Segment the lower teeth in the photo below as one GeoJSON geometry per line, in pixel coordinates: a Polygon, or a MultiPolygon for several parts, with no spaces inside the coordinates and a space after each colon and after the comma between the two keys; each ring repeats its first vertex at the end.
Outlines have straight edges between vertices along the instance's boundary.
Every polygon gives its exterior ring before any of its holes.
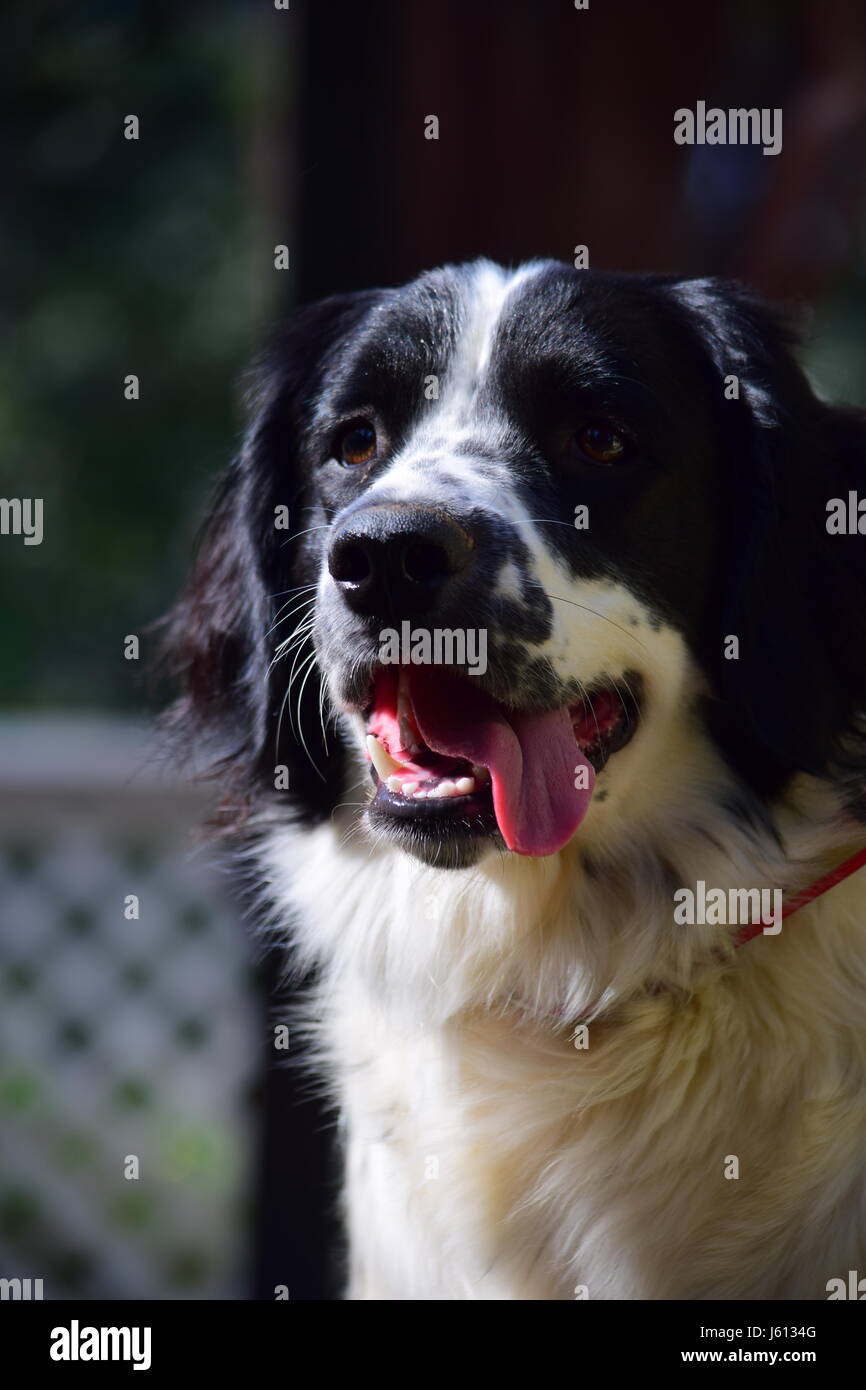
{"type": "Polygon", "coordinates": [[[473,776],[466,776],[455,778],[431,779],[422,783],[408,778],[403,779],[396,775],[389,776],[385,781],[388,789],[408,799],[446,799],[457,796],[469,795],[489,780],[489,774],[486,768],[473,768],[473,776]]]}

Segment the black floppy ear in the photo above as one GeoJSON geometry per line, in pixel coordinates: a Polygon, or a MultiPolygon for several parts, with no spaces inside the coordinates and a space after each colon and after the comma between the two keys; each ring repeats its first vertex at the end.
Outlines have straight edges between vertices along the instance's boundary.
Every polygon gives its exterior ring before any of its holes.
{"type": "Polygon", "coordinates": [[[232,464],[220,482],[208,516],[199,535],[192,572],[184,592],[169,618],[162,663],[181,690],[163,721],[181,758],[222,777],[219,819],[228,829],[245,819],[251,787],[251,771],[262,736],[262,710],[254,694],[262,684],[254,635],[261,622],[263,594],[258,578],[256,559],[244,514],[246,487],[241,458],[232,464]]]}
{"type": "Polygon", "coordinates": [[[218,823],[231,830],[245,822],[255,796],[269,793],[301,818],[316,820],[330,813],[344,786],[343,756],[334,733],[327,732],[327,706],[310,636],[303,631],[287,662],[274,661],[283,613],[286,637],[298,625],[319,573],[315,546],[300,540],[310,526],[308,482],[303,467],[301,442],[330,359],[380,296],[373,291],[335,297],[297,311],[274,339],[255,370],[248,400],[250,421],[241,452],[225,474],[200,536],[190,581],[167,626],[166,665],[179,684],[181,693],[165,720],[182,754],[199,754],[222,781],[218,823]]]}
{"type": "Polygon", "coordinates": [[[750,773],[778,783],[796,769],[835,778],[861,791],[866,777],[866,744],[860,722],[866,703],[866,536],[828,531],[828,504],[854,490],[866,491],[866,416],[819,401],[796,361],[794,336],[784,321],[742,288],[714,281],[690,281],[675,286],[676,298],[688,307],[715,367],[718,427],[723,449],[723,493],[727,497],[726,546],[718,581],[719,603],[707,659],[720,700],[716,715],[726,750],[748,765],[750,773]],[[724,378],[737,377],[738,398],[725,399],[724,378]]]}

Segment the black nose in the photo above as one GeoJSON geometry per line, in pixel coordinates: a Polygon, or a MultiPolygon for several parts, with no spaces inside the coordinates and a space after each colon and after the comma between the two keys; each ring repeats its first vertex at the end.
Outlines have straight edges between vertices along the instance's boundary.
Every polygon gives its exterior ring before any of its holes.
{"type": "Polygon", "coordinates": [[[410,505],[377,504],[357,512],[342,523],[333,537],[328,558],[329,570],[349,606],[356,612],[369,617],[410,618],[435,609],[455,586],[460,576],[464,578],[473,558],[474,540],[470,531],[445,512],[430,507],[410,505]]]}

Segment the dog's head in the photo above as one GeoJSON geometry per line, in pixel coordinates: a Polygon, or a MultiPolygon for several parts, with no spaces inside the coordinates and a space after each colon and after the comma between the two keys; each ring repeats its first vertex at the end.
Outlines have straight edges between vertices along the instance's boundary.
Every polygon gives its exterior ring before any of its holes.
{"type": "Polygon", "coordinates": [[[865,774],[859,719],[866,689],[866,573],[860,537],[827,531],[828,502],[865,485],[862,421],[818,401],[794,360],[784,327],[740,288],[715,281],[599,274],[544,261],[510,274],[485,262],[429,273],[403,289],[336,297],[298,312],[268,355],[253,399],[251,429],[205,530],[191,587],[176,616],[174,644],[187,689],[178,716],[216,731],[234,775],[230,802],[269,792],[306,819],[324,818],[362,782],[368,824],[431,864],[468,866],[493,846],[528,855],[550,855],[606,814],[618,834],[628,833],[625,804],[648,811],[673,774],[684,730],[698,726],[748,798],[770,799],[797,770],[834,778],[852,802],[865,774]]]}

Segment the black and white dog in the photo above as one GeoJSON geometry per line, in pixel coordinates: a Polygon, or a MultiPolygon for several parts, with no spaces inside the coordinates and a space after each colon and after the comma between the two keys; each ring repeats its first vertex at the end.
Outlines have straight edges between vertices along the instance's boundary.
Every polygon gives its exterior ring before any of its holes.
{"type": "Polygon", "coordinates": [[[224,751],[222,817],[238,835],[264,901],[318,981],[309,1013],[342,1120],[353,1299],[826,1298],[851,1269],[866,1273],[866,873],[848,880],[738,949],[743,903],[787,900],[865,842],[866,570],[857,491],[866,492],[866,426],[857,414],[819,401],[793,358],[785,327],[741,288],[711,280],[607,275],[539,261],[512,273],[485,262],[433,271],[404,288],[339,296],[296,313],[259,374],[246,446],[223,483],[172,638],[186,691],[174,714],[189,739],[207,732],[224,751]]]}

